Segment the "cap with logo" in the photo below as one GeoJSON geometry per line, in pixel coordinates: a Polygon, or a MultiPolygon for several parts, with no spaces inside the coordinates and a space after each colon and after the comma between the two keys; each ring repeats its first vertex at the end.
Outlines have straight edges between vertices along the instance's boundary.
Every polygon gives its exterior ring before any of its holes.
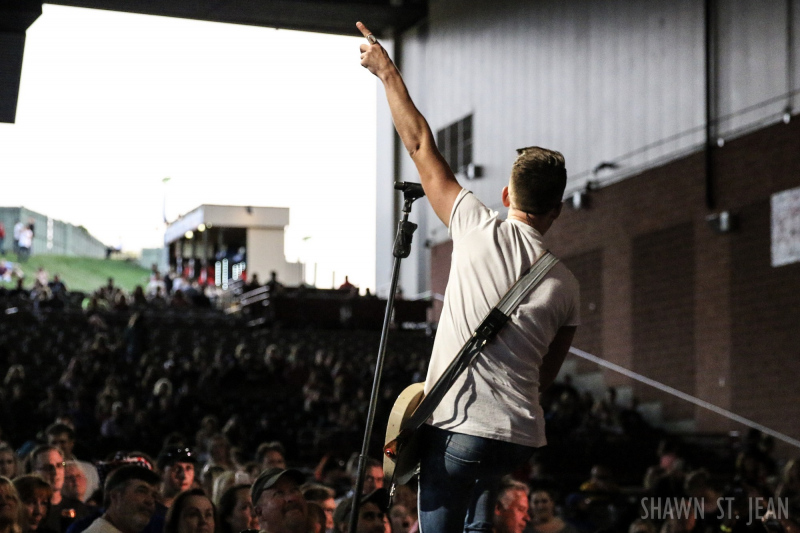
{"type": "Polygon", "coordinates": [[[262,471],[251,487],[251,496],[253,504],[255,504],[263,491],[273,487],[283,476],[286,476],[300,486],[305,480],[305,475],[300,471],[293,469],[283,469],[279,467],[273,467],[262,471]]]}

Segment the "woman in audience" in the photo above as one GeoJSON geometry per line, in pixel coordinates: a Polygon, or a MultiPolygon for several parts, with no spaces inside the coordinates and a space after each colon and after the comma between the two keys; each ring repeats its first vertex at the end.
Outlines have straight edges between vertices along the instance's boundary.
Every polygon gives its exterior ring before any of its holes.
{"type": "Polygon", "coordinates": [[[21,472],[19,459],[11,446],[6,443],[0,443],[0,475],[9,479],[13,479],[21,472]]]}
{"type": "Polygon", "coordinates": [[[10,480],[5,477],[0,477],[0,533],[21,533],[22,529],[19,523],[20,519],[20,512],[21,504],[19,496],[16,489],[10,480]]]}
{"type": "Polygon", "coordinates": [[[259,529],[259,524],[252,505],[250,490],[250,485],[244,484],[239,484],[229,488],[221,495],[217,517],[217,522],[219,525],[219,533],[238,533],[246,529],[259,529]]]}
{"type": "Polygon", "coordinates": [[[213,504],[202,489],[197,488],[188,490],[178,494],[167,513],[164,529],[164,533],[215,533],[215,510],[213,504]]]}
{"type": "Polygon", "coordinates": [[[43,526],[42,522],[49,509],[52,496],[52,489],[49,483],[39,476],[35,474],[30,474],[21,476],[15,479],[13,483],[18,492],[23,508],[23,533],[35,532],[39,533],[50,532],[43,526]]]}
{"type": "Polygon", "coordinates": [[[535,490],[531,496],[531,505],[530,505],[532,517],[528,530],[537,533],[577,533],[577,530],[565,522],[555,514],[555,505],[552,494],[547,490],[535,490]]]}

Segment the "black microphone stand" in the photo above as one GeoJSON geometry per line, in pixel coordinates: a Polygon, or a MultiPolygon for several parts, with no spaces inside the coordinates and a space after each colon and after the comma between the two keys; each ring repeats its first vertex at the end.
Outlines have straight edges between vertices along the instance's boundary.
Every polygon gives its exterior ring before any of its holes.
{"type": "Polygon", "coordinates": [[[413,234],[418,226],[408,220],[412,204],[416,200],[425,195],[420,183],[400,182],[395,184],[395,189],[403,191],[404,196],[403,217],[399,223],[393,249],[394,260],[391,284],[382,329],[372,388],[365,432],[361,451],[358,462],[358,468],[349,525],[349,533],[356,533],[361,495],[363,488],[366,465],[378,398],[379,387],[383,368],[388,329],[394,304],[396,290],[398,283],[401,259],[408,257],[410,253],[413,234]]]}

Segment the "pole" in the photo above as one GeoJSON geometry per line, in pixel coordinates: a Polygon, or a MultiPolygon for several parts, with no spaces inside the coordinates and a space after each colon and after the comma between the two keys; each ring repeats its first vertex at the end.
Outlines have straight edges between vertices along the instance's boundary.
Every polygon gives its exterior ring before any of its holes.
{"type": "Polygon", "coordinates": [[[388,331],[395,299],[395,295],[398,283],[401,259],[410,256],[413,234],[416,229],[417,225],[408,221],[412,203],[424,195],[421,185],[416,183],[402,182],[395,184],[395,189],[404,191],[403,219],[399,222],[393,250],[394,259],[391,284],[382,329],[371,394],[366,427],[358,462],[358,468],[349,525],[349,533],[356,533],[361,495],[363,489],[369,443],[371,438],[378,398],[379,387],[383,369],[388,331]]]}

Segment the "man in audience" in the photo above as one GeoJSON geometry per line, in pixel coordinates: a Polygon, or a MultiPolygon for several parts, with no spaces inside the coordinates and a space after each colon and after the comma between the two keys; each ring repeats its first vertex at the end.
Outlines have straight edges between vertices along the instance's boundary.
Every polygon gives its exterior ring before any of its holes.
{"type": "Polygon", "coordinates": [[[283,469],[287,469],[285,458],[285,448],[280,442],[276,441],[262,443],[258,448],[256,454],[256,458],[261,465],[262,469],[278,468],[283,469]]]}
{"type": "Polygon", "coordinates": [[[52,293],[54,298],[65,298],[68,292],[65,284],[61,279],[59,274],[55,274],[52,280],[48,282],[48,286],[52,293]]]}
{"type": "Polygon", "coordinates": [[[522,533],[530,519],[528,498],[529,496],[529,489],[526,484],[510,479],[505,479],[499,493],[495,508],[494,519],[494,529],[495,533],[522,533]]]}
{"type": "Polygon", "coordinates": [[[94,521],[85,532],[90,533],[141,533],[148,524],[156,511],[157,502],[159,498],[158,488],[160,480],[158,474],[146,468],[135,465],[125,465],[112,472],[106,481],[104,491],[104,502],[106,509],[105,513],[94,521]]]}
{"type": "Polygon", "coordinates": [[[383,488],[384,484],[384,474],[382,464],[377,460],[373,458],[368,458],[366,468],[362,494],[368,494],[378,489],[383,488]]]}
{"type": "Polygon", "coordinates": [[[19,240],[21,236],[22,232],[24,228],[24,225],[22,221],[18,221],[13,228],[13,237],[14,241],[13,248],[14,253],[18,255],[19,253],[19,240]]]}
{"type": "Polygon", "coordinates": [[[159,470],[162,472],[163,478],[161,493],[161,503],[167,507],[170,507],[176,496],[181,492],[187,490],[192,487],[195,479],[195,472],[196,458],[189,448],[175,447],[163,449],[159,456],[157,462],[159,470]]]}
{"type": "Polygon", "coordinates": [[[306,501],[299,487],[304,481],[304,475],[297,470],[276,468],[270,468],[261,473],[251,487],[251,494],[254,510],[259,522],[260,530],[266,533],[305,533],[307,528],[307,508],[306,501]]]}
{"type": "Polygon", "coordinates": [[[41,445],[33,449],[30,456],[30,465],[33,472],[40,475],[49,482],[53,490],[50,508],[42,524],[44,528],[54,531],[63,533],[75,518],[82,518],[89,512],[84,503],[79,500],[62,496],[61,492],[64,484],[65,474],[65,463],[63,455],[59,449],[50,445],[41,445]]]}
{"type": "Polygon", "coordinates": [[[318,504],[324,511],[326,519],[325,529],[327,533],[331,533],[334,528],[334,512],[336,508],[335,493],[332,489],[324,485],[316,484],[307,484],[302,487],[303,495],[307,502],[313,502],[318,504]]]}
{"type": "MultiPolygon", "coordinates": [[[[388,492],[381,488],[363,496],[360,501],[358,512],[358,519],[356,529],[356,533],[384,533],[386,529],[385,522],[385,517],[388,507],[388,492]]],[[[334,514],[335,529],[336,533],[347,533],[349,526],[353,504],[353,498],[351,497],[339,503],[334,514]]]]}
{"type": "MultiPolygon", "coordinates": [[[[368,494],[378,489],[383,488],[384,484],[384,476],[382,464],[377,460],[368,456],[366,463],[364,481],[361,494],[368,494]]],[[[358,473],[357,464],[357,456],[354,455],[351,459],[350,466],[352,487],[346,497],[352,496],[354,491],[358,473]]]]}
{"type": "Polygon", "coordinates": [[[50,446],[58,447],[61,451],[64,457],[65,461],[70,461],[76,463],[83,472],[86,482],[86,486],[83,501],[90,496],[100,487],[99,476],[95,467],[89,462],[79,460],[73,453],[75,445],[75,432],[73,428],[66,424],[60,423],[51,424],[46,430],[47,440],[50,446]]]}

